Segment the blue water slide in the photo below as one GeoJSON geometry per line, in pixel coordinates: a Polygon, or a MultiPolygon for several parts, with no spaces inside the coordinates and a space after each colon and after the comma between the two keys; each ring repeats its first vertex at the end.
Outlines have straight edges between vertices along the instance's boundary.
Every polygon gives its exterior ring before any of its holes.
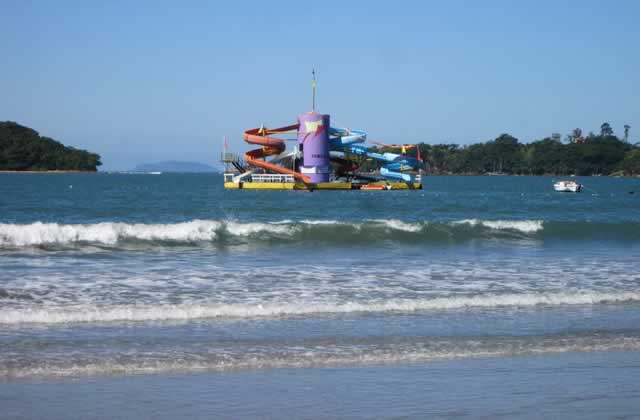
{"type": "Polygon", "coordinates": [[[367,136],[366,132],[359,130],[354,130],[342,128],[338,128],[330,127],[329,134],[335,137],[330,137],[330,148],[333,150],[338,150],[343,149],[347,146],[354,144],[361,143],[365,142],[367,136]]]}
{"type": "Polygon", "coordinates": [[[346,152],[356,155],[374,159],[383,162],[383,166],[380,170],[380,175],[388,179],[396,179],[408,182],[412,182],[416,179],[412,174],[402,173],[402,171],[412,170],[416,170],[423,165],[418,159],[408,156],[401,155],[393,153],[378,153],[369,151],[371,145],[363,144],[366,140],[367,133],[363,131],[331,127],[329,131],[330,135],[330,147],[331,151],[346,152]]]}

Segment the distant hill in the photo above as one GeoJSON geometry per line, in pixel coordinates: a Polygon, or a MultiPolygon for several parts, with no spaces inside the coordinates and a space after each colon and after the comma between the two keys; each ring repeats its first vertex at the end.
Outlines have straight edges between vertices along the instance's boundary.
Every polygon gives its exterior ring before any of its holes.
{"type": "Polygon", "coordinates": [[[51,138],[40,136],[38,132],[28,127],[10,121],[0,122],[0,171],[97,171],[97,166],[101,166],[100,156],[97,154],[67,146],[51,138]]]}
{"type": "Polygon", "coordinates": [[[131,172],[182,172],[180,173],[188,172],[192,173],[217,172],[219,171],[217,169],[209,165],[197,162],[179,161],[163,161],[165,162],[150,163],[146,163],[138,165],[131,172]]]}

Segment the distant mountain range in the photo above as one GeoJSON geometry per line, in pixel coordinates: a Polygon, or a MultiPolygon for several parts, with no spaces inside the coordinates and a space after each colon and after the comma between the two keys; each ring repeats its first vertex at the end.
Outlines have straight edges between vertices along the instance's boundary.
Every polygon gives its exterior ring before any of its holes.
{"type": "Polygon", "coordinates": [[[147,163],[138,165],[130,172],[182,172],[180,173],[189,172],[201,173],[208,172],[219,172],[219,170],[209,165],[197,162],[179,161],[163,161],[165,162],[147,163]]]}

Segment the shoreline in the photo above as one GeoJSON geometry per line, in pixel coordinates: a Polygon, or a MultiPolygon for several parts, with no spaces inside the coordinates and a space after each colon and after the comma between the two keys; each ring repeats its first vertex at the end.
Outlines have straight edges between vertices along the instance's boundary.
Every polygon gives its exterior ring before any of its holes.
{"type": "Polygon", "coordinates": [[[221,418],[280,418],[282,413],[291,412],[302,418],[370,417],[384,419],[414,417],[508,417],[528,418],[537,413],[553,418],[592,418],[633,417],[640,408],[637,397],[638,352],[594,352],[590,353],[568,353],[514,357],[440,361],[429,363],[374,365],[366,367],[347,367],[265,370],[218,373],[204,372],[69,378],[35,378],[0,382],[0,393],[7,396],[3,409],[8,417],[19,419],[41,418],[62,419],[86,417],[102,420],[113,418],[134,419],[152,417],[162,420],[186,417],[198,418],[204,413],[214,413],[221,418]],[[535,396],[535,414],[532,410],[532,396],[535,396]]]}

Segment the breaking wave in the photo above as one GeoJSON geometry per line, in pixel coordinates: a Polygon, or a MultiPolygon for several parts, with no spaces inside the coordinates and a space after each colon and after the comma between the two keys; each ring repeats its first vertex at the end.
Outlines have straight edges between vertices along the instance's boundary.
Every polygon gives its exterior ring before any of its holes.
{"type": "Polygon", "coordinates": [[[31,224],[0,224],[0,248],[49,247],[76,247],[84,245],[115,247],[126,244],[166,245],[178,244],[203,244],[222,245],[246,242],[292,242],[319,241],[329,243],[364,243],[383,240],[408,243],[437,241],[460,241],[478,239],[509,239],[586,238],[640,240],[640,223],[553,222],[537,220],[483,220],[473,219],[448,222],[413,222],[389,219],[385,220],[367,220],[359,222],[344,222],[332,220],[315,220],[264,222],[241,222],[221,220],[195,220],[187,222],[168,224],[154,224],[107,222],[92,224],[65,224],[36,222],[31,224]]]}
{"type": "Polygon", "coordinates": [[[495,230],[509,230],[518,231],[524,233],[535,233],[543,229],[543,222],[538,220],[532,220],[514,221],[504,220],[490,221],[474,219],[468,219],[452,223],[455,225],[461,225],[480,226],[495,230]]]}
{"type": "Polygon", "coordinates": [[[614,293],[594,292],[560,293],[538,294],[533,293],[492,295],[437,297],[428,299],[395,299],[380,301],[348,302],[310,302],[290,303],[276,302],[248,304],[242,303],[165,304],[151,305],[111,305],[107,306],[83,305],[16,308],[0,310],[0,325],[86,323],[138,322],[161,321],[178,321],[204,319],[248,319],[322,314],[329,315],[356,313],[404,313],[441,310],[489,309],[494,308],[575,305],[590,305],[633,302],[640,302],[640,292],[620,292],[614,293]]]}

